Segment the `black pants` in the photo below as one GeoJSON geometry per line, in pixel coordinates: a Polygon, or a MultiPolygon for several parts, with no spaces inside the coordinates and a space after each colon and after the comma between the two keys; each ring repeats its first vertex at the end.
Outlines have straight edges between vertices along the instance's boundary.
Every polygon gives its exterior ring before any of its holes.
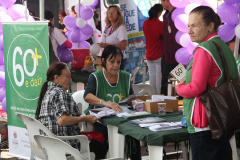
{"type": "Polygon", "coordinates": [[[213,141],[212,136],[210,131],[201,131],[203,132],[199,132],[192,134],[190,134],[190,141],[192,152],[192,159],[195,160],[232,160],[232,152],[229,140],[231,137],[231,135],[227,136],[224,138],[220,140],[214,140],[213,141]]]}
{"type": "Polygon", "coordinates": [[[167,88],[168,82],[168,78],[170,71],[174,69],[178,64],[179,63],[169,64],[165,63],[165,60],[163,56],[161,60],[162,77],[162,83],[161,90],[161,94],[167,95],[167,88]]]}
{"type": "MultiPolygon", "coordinates": [[[[108,134],[107,127],[97,122],[96,121],[94,128],[95,126],[95,131],[98,132],[102,133],[105,139],[105,142],[103,146],[100,145],[102,144],[98,144],[95,146],[97,147],[93,146],[95,142],[94,142],[91,147],[91,143],[90,145],[90,150],[95,153],[96,157],[96,159],[103,159],[105,158],[108,151],[109,146],[108,143],[108,134]],[[96,148],[95,150],[91,149],[92,148],[96,148]],[[102,148],[99,148],[100,147],[102,148]]],[[[141,160],[141,153],[140,142],[134,138],[131,137],[133,142],[134,142],[136,147],[134,148],[134,152],[131,154],[130,159],[133,160],[141,160]]]]}

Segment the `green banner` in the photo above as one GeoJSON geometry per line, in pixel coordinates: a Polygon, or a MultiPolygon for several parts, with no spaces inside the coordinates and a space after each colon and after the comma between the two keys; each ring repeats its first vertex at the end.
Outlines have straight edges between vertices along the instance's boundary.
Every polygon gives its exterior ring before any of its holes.
{"type": "Polygon", "coordinates": [[[16,23],[7,23],[3,24],[4,57],[5,67],[6,96],[7,106],[8,121],[9,135],[9,149],[12,154],[16,156],[17,155],[24,157],[30,157],[29,152],[30,146],[27,134],[25,127],[16,114],[17,112],[22,113],[34,117],[40,92],[42,85],[46,79],[46,72],[48,68],[49,62],[49,50],[48,27],[47,22],[37,23],[16,23]]]}

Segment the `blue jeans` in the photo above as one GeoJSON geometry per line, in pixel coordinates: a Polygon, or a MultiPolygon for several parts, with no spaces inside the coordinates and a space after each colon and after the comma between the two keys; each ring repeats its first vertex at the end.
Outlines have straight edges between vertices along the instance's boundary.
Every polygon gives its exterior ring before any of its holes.
{"type": "Polygon", "coordinates": [[[192,153],[192,159],[195,160],[232,160],[232,151],[229,140],[231,137],[230,135],[225,137],[220,140],[214,140],[213,141],[212,136],[210,131],[201,131],[203,132],[199,132],[191,134],[190,135],[190,142],[192,153]]]}

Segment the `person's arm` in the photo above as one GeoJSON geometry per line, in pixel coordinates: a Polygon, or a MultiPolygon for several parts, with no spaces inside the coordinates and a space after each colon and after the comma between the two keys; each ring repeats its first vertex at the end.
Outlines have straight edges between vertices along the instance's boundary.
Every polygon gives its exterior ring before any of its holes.
{"type": "Polygon", "coordinates": [[[58,118],[57,122],[59,125],[60,126],[64,126],[73,125],[77,123],[86,121],[91,123],[95,123],[96,121],[100,119],[101,118],[98,118],[92,115],[88,115],[80,117],[76,116],[69,116],[64,112],[60,118],[58,118]]]}
{"type": "Polygon", "coordinates": [[[117,111],[121,111],[121,109],[119,105],[117,103],[113,102],[107,102],[103,100],[102,100],[96,96],[95,97],[96,91],[96,79],[92,73],[89,77],[88,84],[85,90],[84,96],[84,100],[90,104],[93,105],[100,106],[104,106],[110,108],[111,108],[117,111]]]}
{"type": "Polygon", "coordinates": [[[72,48],[72,43],[68,40],[66,40],[63,44],[68,48],[72,48]]]}
{"type": "Polygon", "coordinates": [[[206,89],[208,79],[210,71],[212,67],[212,63],[214,63],[212,58],[211,55],[201,48],[199,48],[195,51],[194,56],[192,70],[192,81],[188,84],[180,83],[178,86],[177,90],[177,94],[185,98],[191,98],[196,97],[202,94],[206,89]]]}
{"type": "MultiPolygon", "coordinates": [[[[127,40],[122,40],[119,45],[115,45],[115,46],[119,47],[121,50],[125,50],[127,45],[127,40]]],[[[99,43],[100,47],[105,48],[110,45],[113,45],[115,44],[104,43],[99,43]]]]}

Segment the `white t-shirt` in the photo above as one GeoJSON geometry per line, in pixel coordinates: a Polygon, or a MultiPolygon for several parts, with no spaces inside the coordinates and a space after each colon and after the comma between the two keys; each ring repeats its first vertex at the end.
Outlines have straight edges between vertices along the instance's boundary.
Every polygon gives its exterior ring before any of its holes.
{"type": "MultiPolygon", "coordinates": [[[[52,43],[53,49],[55,53],[56,57],[58,57],[57,53],[57,49],[58,45],[62,45],[67,39],[63,34],[58,28],[54,27],[52,31],[50,38],[52,43]]],[[[50,29],[49,27],[49,31],[50,32],[50,29]]],[[[49,35],[51,34],[49,33],[49,35]]]]}
{"type": "MultiPolygon", "coordinates": [[[[127,30],[125,26],[126,25],[120,25],[118,29],[112,32],[109,36],[105,37],[105,35],[103,32],[102,37],[102,43],[107,43],[115,45],[119,45],[122,40],[127,40],[127,30]]],[[[124,58],[123,56],[123,60],[124,59],[126,58],[125,51],[126,50],[122,50],[124,58]]]]}

